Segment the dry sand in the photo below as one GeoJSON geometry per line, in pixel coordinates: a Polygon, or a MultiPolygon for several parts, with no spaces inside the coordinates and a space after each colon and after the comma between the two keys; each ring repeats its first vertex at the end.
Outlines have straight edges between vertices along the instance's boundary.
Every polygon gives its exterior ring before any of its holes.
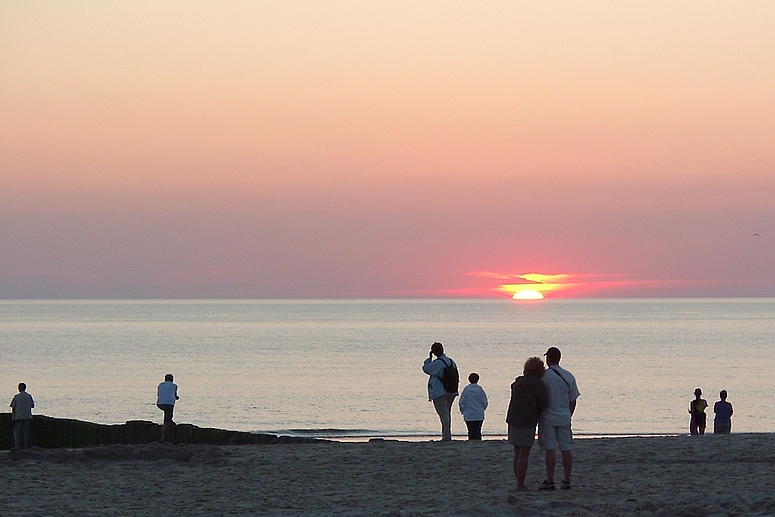
{"type": "MultiPolygon", "coordinates": [[[[415,516],[436,515],[465,516],[704,516],[775,515],[775,434],[735,434],[726,436],[582,439],[574,442],[575,463],[572,490],[516,492],[511,465],[511,446],[501,441],[437,443],[385,442],[228,446],[171,446],[158,444],[70,450],[16,450],[0,454],[0,516],[65,515],[358,515],[415,516]]],[[[544,479],[542,454],[534,447],[527,483],[535,488],[544,479]]]]}

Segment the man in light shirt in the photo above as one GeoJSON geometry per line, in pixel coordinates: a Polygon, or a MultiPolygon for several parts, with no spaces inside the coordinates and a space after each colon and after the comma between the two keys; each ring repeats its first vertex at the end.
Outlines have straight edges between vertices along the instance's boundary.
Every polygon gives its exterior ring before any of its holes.
{"type": "Polygon", "coordinates": [[[14,442],[14,447],[21,447],[25,449],[29,447],[29,433],[30,423],[32,419],[32,409],[35,405],[32,396],[26,392],[26,383],[18,383],[18,389],[19,393],[13,397],[10,406],[12,409],[12,415],[14,442]]]}
{"type": "Polygon", "coordinates": [[[571,449],[572,436],[571,427],[571,418],[576,408],[576,401],[580,394],[574,376],[568,371],[559,366],[561,355],[560,349],[551,346],[545,354],[548,367],[541,380],[546,387],[549,395],[549,407],[541,414],[539,422],[539,443],[545,451],[545,458],[547,478],[538,489],[545,490],[555,490],[554,474],[556,459],[555,451],[559,447],[561,453],[564,478],[561,484],[562,489],[571,489],[571,475],[573,460],[571,449]]]}
{"type": "Polygon", "coordinates": [[[166,374],[164,382],[160,383],[157,390],[157,405],[164,413],[164,419],[162,428],[161,441],[165,442],[169,434],[170,427],[174,424],[173,419],[173,413],[175,402],[180,399],[177,393],[178,386],[172,382],[173,378],[173,374],[166,374]]]}

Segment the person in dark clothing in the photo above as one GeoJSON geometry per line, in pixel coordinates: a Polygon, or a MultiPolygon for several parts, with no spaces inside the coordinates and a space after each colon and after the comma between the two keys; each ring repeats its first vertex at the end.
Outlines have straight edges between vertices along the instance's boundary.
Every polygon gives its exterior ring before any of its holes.
{"type": "Polygon", "coordinates": [[[517,481],[517,490],[521,491],[528,490],[525,481],[530,451],[534,442],[536,427],[541,413],[547,408],[549,403],[548,392],[541,379],[545,371],[545,365],[539,357],[531,357],[524,363],[523,376],[517,377],[515,381],[511,386],[511,396],[506,419],[508,426],[508,441],[514,448],[513,470],[517,481]]]}
{"type": "Polygon", "coordinates": [[[701,397],[702,395],[702,390],[698,388],[694,391],[695,399],[691,401],[689,411],[691,416],[690,423],[690,435],[704,435],[706,427],[706,415],[705,410],[708,406],[707,401],[701,397]]]}
{"type": "Polygon", "coordinates": [[[727,391],[723,389],[720,393],[720,400],[714,404],[714,411],[715,415],[714,420],[714,434],[729,434],[731,431],[731,417],[733,413],[733,409],[731,403],[727,402],[727,391]]]}
{"type": "Polygon", "coordinates": [[[35,406],[32,396],[26,392],[26,383],[18,383],[18,394],[14,396],[10,404],[12,411],[11,418],[13,430],[14,442],[14,447],[29,448],[29,434],[30,424],[32,420],[32,410],[35,406]]]}

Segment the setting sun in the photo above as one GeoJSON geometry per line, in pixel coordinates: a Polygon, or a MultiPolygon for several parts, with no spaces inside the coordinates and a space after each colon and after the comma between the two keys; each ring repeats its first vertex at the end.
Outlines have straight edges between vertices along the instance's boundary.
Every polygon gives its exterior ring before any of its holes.
{"type": "Polygon", "coordinates": [[[538,291],[532,290],[523,290],[515,293],[512,297],[512,299],[517,300],[544,300],[544,295],[538,291]]]}
{"type": "Polygon", "coordinates": [[[578,284],[573,281],[576,275],[568,274],[540,274],[536,273],[522,274],[500,273],[488,271],[482,272],[472,272],[468,274],[501,280],[515,280],[519,282],[511,283],[504,283],[493,289],[496,291],[507,293],[515,300],[541,300],[545,298],[545,293],[549,293],[553,294],[562,292],[577,286],[578,284]]]}

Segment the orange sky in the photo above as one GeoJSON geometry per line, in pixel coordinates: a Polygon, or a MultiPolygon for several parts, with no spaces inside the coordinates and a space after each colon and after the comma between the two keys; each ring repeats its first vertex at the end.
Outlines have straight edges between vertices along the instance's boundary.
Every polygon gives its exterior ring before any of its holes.
{"type": "Polygon", "coordinates": [[[580,284],[554,293],[565,296],[775,296],[775,5],[771,2],[471,2],[15,2],[0,1],[0,297],[150,297],[507,296],[500,280],[470,273],[571,275],[580,284]]]}

